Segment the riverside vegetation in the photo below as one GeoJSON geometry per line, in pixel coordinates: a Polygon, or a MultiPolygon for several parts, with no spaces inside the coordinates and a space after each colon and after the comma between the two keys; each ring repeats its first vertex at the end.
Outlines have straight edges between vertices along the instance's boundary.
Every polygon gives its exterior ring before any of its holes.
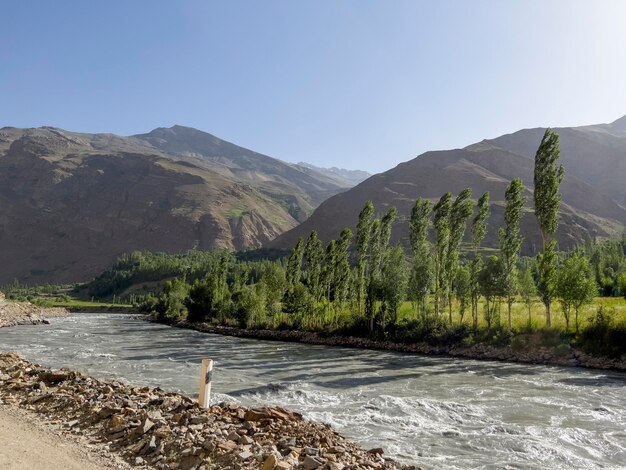
{"type": "MultiPolygon", "coordinates": [[[[559,252],[553,235],[558,226],[559,188],[564,169],[559,164],[559,136],[548,128],[537,151],[535,161],[534,210],[543,239],[543,250],[536,258],[520,257],[522,240],[519,225],[524,209],[523,183],[515,178],[506,189],[504,225],[499,231],[500,246],[497,255],[482,246],[490,213],[490,194],[485,192],[474,203],[469,187],[455,197],[448,192],[435,202],[418,198],[410,215],[409,255],[399,246],[390,246],[391,231],[397,215],[393,206],[379,219],[371,202],[367,202],[359,215],[356,236],[347,228],[325,246],[313,231],[305,242],[301,238],[289,256],[273,261],[262,257],[281,253],[239,253],[191,251],[185,255],[136,252],[120,257],[115,265],[78,291],[84,297],[134,303],[165,323],[180,320],[249,329],[292,330],[365,338],[387,342],[469,346],[479,344],[522,347],[577,347],[586,353],[617,358],[626,353],[626,300],[626,256],[626,234],[619,240],[591,241],[569,252],[559,252]]],[[[9,295],[25,291],[8,287],[9,295]]]]}
{"type": "Polygon", "coordinates": [[[626,295],[626,238],[589,243],[569,252],[559,252],[553,236],[558,226],[559,188],[564,172],[559,163],[559,135],[547,129],[535,157],[534,210],[543,238],[543,250],[536,258],[520,257],[522,237],[518,226],[524,210],[523,183],[515,178],[506,189],[504,225],[499,231],[499,253],[486,256],[482,243],[490,213],[490,193],[484,193],[474,204],[469,187],[454,197],[449,191],[435,203],[421,198],[416,201],[410,217],[410,252],[408,257],[401,246],[390,246],[391,231],[397,215],[393,206],[379,219],[371,202],[367,202],[359,215],[356,237],[347,227],[325,246],[313,231],[306,241],[300,239],[288,257],[275,261],[245,261],[225,252],[191,252],[185,256],[139,253],[123,256],[112,269],[102,274],[89,285],[92,295],[118,293],[133,284],[148,284],[168,278],[159,294],[144,296],[139,306],[163,321],[185,320],[250,329],[289,329],[389,341],[469,345],[480,343],[500,346],[517,345],[526,341],[535,345],[537,336],[549,346],[575,346],[590,354],[619,357],[626,352],[626,303],[618,297],[626,295]]]}

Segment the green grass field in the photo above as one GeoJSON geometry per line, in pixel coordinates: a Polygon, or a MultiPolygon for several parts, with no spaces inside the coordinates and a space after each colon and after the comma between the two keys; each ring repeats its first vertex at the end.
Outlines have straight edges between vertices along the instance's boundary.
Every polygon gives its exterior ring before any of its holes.
{"type": "MultiPolygon", "coordinates": [[[[589,323],[600,306],[607,308],[614,314],[613,319],[617,322],[626,322],[626,299],[614,297],[596,297],[592,303],[583,307],[579,313],[579,324],[581,328],[589,323]]],[[[522,328],[528,326],[528,310],[526,305],[520,302],[515,302],[512,308],[512,324],[514,328],[522,328]]],[[[534,329],[545,326],[545,308],[538,298],[531,308],[531,324],[534,329]]],[[[558,302],[554,302],[551,307],[551,321],[552,327],[565,329],[566,322],[562,312],[561,306],[558,302]]],[[[399,317],[400,322],[417,318],[415,308],[411,302],[404,302],[400,310],[399,317]]],[[[453,307],[453,323],[458,325],[461,321],[459,313],[458,303],[454,302],[453,307]]],[[[508,316],[506,303],[501,303],[501,324],[507,324],[508,316]]],[[[484,300],[479,303],[479,326],[487,326],[483,315],[484,307],[484,300]]],[[[462,322],[470,325],[472,321],[471,316],[471,311],[468,307],[462,322]]],[[[574,313],[572,310],[570,321],[570,329],[574,329],[574,313]]],[[[448,312],[447,307],[441,314],[447,318],[448,312]]]]}

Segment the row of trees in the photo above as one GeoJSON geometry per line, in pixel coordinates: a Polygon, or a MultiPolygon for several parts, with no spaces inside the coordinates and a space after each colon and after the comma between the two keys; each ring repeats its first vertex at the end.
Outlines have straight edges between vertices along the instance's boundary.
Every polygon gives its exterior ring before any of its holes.
{"type": "Polygon", "coordinates": [[[520,179],[512,180],[505,192],[504,226],[498,230],[499,256],[484,258],[482,246],[490,216],[490,194],[485,192],[473,203],[471,189],[465,189],[455,197],[448,191],[435,203],[419,197],[412,209],[409,224],[410,257],[406,256],[401,246],[390,244],[392,228],[397,216],[396,209],[392,207],[381,217],[377,217],[372,202],[368,201],[359,215],[355,236],[346,227],[337,238],[324,245],[315,231],[305,240],[299,240],[288,259],[274,262],[237,262],[231,255],[223,253],[202,259],[206,276],[186,276],[169,282],[157,297],[148,298],[145,307],[166,316],[186,316],[193,321],[215,320],[221,322],[232,320],[246,327],[287,325],[296,328],[357,329],[374,333],[400,328],[400,312],[405,301],[411,301],[413,314],[407,321],[418,320],[423,324],[441,324],[446,311],[448,324],[453,324],[453,309],[457,310],[462,324],[466,311],[470,311],[474,330],[479,327],[481,299],[483,316],[488,328],[500,325],[501,304],[507,305],[507,327],[512,328],[512,306],[519,299],[526,305],[530,324],[532,308],[538,295],[545,307],[547,327],[551,326],[551,306],[556,299],[560,302],[568,330],[572,314],[578,330],[580,309],[598,292],[596,280],[601,275],[605,286],[620,284],[611,268],[623,262],[625,242],[620,243],[621,261],[617,261],[616,242],[585,247],[559,256],[553,236],[558,226],[559,188],[564,169],[558,164],[559,153],[558,135],[547,129],[536,155],[534,182],[534,211],[541,230],[543,250],[536,259],[519,257],[523,239],[519,228],[525,205],[524,186],[520,179]],[[461,251],[463,239],[470,239],[469,250],[461,251]],[[471,233],[466,237],[468,223],[471,233]]]}

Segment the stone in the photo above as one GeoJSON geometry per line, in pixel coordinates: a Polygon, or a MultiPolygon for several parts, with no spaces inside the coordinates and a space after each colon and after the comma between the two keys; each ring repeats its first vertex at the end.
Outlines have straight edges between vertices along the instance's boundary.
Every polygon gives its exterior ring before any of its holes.
{"type": "Polygon", "coordinates": [[[247,460],[253,456],[252,452],[248,451],[245,451],[238,454],[239,458],[240,458],[243,460],[247,460]]]}
{"type": "Polygon", "coordinates": [[[278,462],[277,458],[274,454],[270,454],[265,460],[263,463],[262,470],[274,470],[278,462]]]}
{"type": "Polygon", "coordinates": [[[308,455],[306,455],[303,462],[302,463],[303,468],[306,470],[313,470],[318,468],[322,466],[324,464],[323,463],[312,457],[308,455]]]}
{"type": "Polygon", "coordinates": [[[379,447],[380,448],[374,448],[367,451],[370,454],[375,454],[380,455],[384,454],[384,450],[383,449],[379,447]]]}
{"type": "Polygon", "coordinates": [[[345,466],[341,463],[335,462],[327,462],[327,466],[329,470],[343,470],[345,466]]]}
{"type": "Polygon", "coordinates": [[[346,450],[344,447],[340,446],[331,446],[327,451],[328,453],[337,454],[342,454],[346,452],[346,450]]]}
{"type": "Polygon", "coordinates": [[[260,421],[264,419],[269,419],[271,418],[269,414],[265,412],[261,411],[253,410],[247,410],[244,415],[244,419],[248,421],[260,421]]]}
{"type": "Polygon", "coordinates": [[[244,435],[240,437],[238,441],[240,445],[250,445],[254,443],[254,440],[249,437],[250,436],[244,435]]]}
{"type": "Polygon", "coordinates": [[[141,425],[139,426],[138,431],[139,434],[142,435],[146,433],[151,429],[153,428],[155,423],[150,420],[149,418],[145,418],[145,419],[141,425]]]}
{"type": "Polygon", "coordinates": [[[109,423],[109,427],[112,428],[114,428],[122,425],[125,421],[122,416],[118,415],[116,415],[112,417],[109,423]]]}

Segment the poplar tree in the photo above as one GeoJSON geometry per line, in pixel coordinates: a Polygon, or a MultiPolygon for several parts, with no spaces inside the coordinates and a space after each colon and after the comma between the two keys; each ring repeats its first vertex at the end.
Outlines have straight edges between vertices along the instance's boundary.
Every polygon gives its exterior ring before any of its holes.
{"type": "Polygon", "coordinates": [[[370,239],[368,259],[367,285],[367,289],[365,301],[365,314],[369,321],[369,329],[373,332],[375,311],[374,310],[376,297],[376,285],[379,275],[379,269],[381,257],[380,244],[380,228],[381,226],[380,219],[374,219],[371,225],[370,232],[370,239]]]}
{"type": "Polygon", "coordinates": [[[428,235],[431,224],[430,218],[432,211],[432,204],[426,199],[418,198],[411,212],[409,234],[409,238],[414,260],[413,268],[411,278],[413,294],[417,304],[418,312],[420,312],[424,321],[426,316],[426,302],[432,286],[433,274],[432,245],[428,239],[428,235]]]}
{"type": "MultiPolygon", "coordinates": [[[[405,254],[403,248],[398,245],[393,248],[389,249],[382,270],[382,283],[383,299],[386,308],[385,313],[389,315],[392,324],[397,326],[400,307],[404,298],[405,298],[409,275],[405,254]]],[[[386,320],[383,315],[383,322],[386,320]]]]}
{"type": "Polygon", "coordinates": [[[518,274],[519,278],[518,282],[519,284],[519,288],[522,300],[527,308],[528,316],[528,328],[532,328],[532,322],[531,311],[537,295],[537,290],[533,276],[530,268],[527,268],[518,274]]]}
{"type": "Polygon", "coordinates": [[[564,175],[563,166],[557,163],[560,154],[559,143],[559,135],[548,128],[545,132],[535,157],[534,178],[534,209],[540,227],[544,252],[538,256],[539,291],[543,302],[546,308],[546,326],[551,327],[550,308],[555,292],[556,280],[556,243],[551,237],[556,232],[558,225],[558,213],[561,198],[559,192],[559,187],[564,175]]]}
{"type": "Polygon", "coordinates": [[[349,259],[349,252],[353,234],[350,229],[344,228],[341,233],[339,239],[336,244],[336,250],[334,272],[334,300],[339,306],[342,311],[344,302],[347,300],[351,281],[351,271],[349,259]]]}
{"type": "Polygon", "coordinates": [[[312,231],[306,243],[304,251],[304,258],[306,266],[305,280],[310,293],[317,303],[320,301],[323,294],[321,287],[322,264],[324,259],[324,251],[323,246],[317,235],[317,231],[312,231]]]}
{"type": "Polygon", "coordinates": [[[369,263],[369,279],[366,303],[366,312],[370,320],[370,331],[373,331],[375,312],[375,303],[377,299],[377,293],[380,289],[380,278],[383,265],[388,255],[388,247],[391,236],[392,227],[397,215],[397,211],[395,207],[391,207],[382,219],[375,219],[372,224],[371,228],[369,263]]]}
{"type": "Polygon", "coordinates": [[[512,305],[515,298],[517,282],[517,263],[523,239],[520,229],[520,221],[523,214],[523,209],[525,201],[523,195],[524,188],[521,179],[517,178],[512,180],[505,192],[505,199],[506,203],[504,216],[505,222],[505,227],[499,229],[500,248],[503,271],[503,286],[508,308],[508,326],[510,330],[512,326],[512,305]]]}
{"type": "Polygon", "coordinates": [[[478,304],[481,294],[481,290],[479,280],[480,275],[483,265],[482,256],[479,251],[482,242],[487,232],[487,221],[490,216],[490,192],[485,192],[479,199],[477,203],[477,213],[472,222],[472,248],[474,255],[470,268],[471,286],[471,309],[474,329],[478,327],[478,304]]]}
{"type": "Polygon", "coordinates": [[[356,244],[358,260],[357,271],[357,304],[358,314],[362,313],[363,300],[365,295],[366,283],[366,276],[368,265],[367,260],[367,256],[369,249],[371,237],[372,224],[374,219],[374,207],[372,201],[368,200],[360,213],[357,228],[356,244]]]}
{"type": "Polygon", "coordinates": [[[445,265],[446,279],[445,294],[447,297],[449,312],[449,322],[452,326],[452,301],[453,291],[452,287],[457,273],[460,247],[465,233],[467,219],[472,215],[473,209],[473,203],[470,198],[472,193],[471,188],[466,188],[460,192],[451,205],[449,226],[450,230],[445,265]]]}
{"type": "Polygon", "coordinates": [[[286,274],[289,291],[292,292],[296,285],[300,282],[302,274],[302,265],[304,253],[304,243],[301,237],[293,250],[288,260],[286,274]]]}
{"type": "Polygon", "coordinates": [[[441,297],[446,285],[447,276],[445,271],[447,255],[447,251],[449,246],[450,231],[451,193],[447,191],[434,206],[434,224],[436,232],[435,253],[435,314],[439,316],[439,310],[441,297]]]}

